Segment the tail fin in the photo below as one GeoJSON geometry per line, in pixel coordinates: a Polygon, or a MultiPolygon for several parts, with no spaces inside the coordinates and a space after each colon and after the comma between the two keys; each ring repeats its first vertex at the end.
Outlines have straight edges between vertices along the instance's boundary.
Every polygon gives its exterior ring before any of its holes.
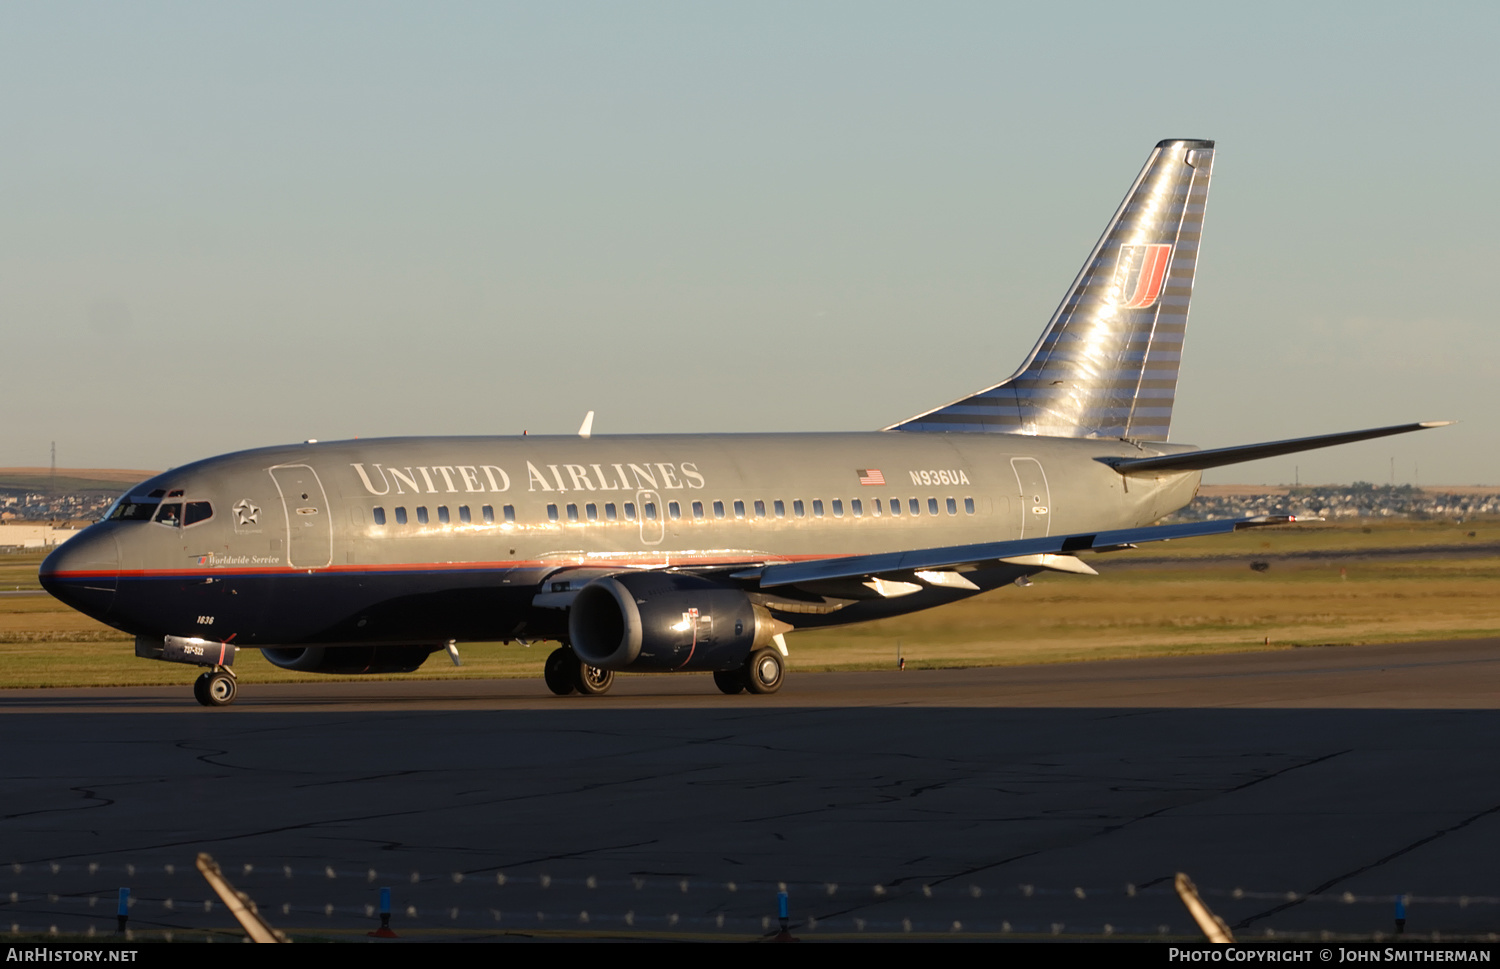
{"type": "Polygon", "coordinates": [[[1012,377],[988,389],[891,426],[886,430],[991,432],[1068,437],[1123,438],[1153,441],[1167,440],[1214,152],[1212,140],[1165,140],[1157,145],[1026,362],[1012,377]]]}

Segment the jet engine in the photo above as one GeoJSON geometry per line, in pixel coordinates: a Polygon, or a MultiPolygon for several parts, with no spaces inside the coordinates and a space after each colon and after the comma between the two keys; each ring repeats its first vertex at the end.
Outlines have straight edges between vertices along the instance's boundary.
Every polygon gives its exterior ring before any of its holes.
{"type": "Polygon", "coordinates": [[[792,628],[774,619],[764,607],[752,602],[744,592],[690,574],[644,571],[598,578],[580,589],[572,604],[568,619],[570,642],[580,661],[605,670],[702,670],[721,671],[738,669],[751,652],[770,643],[774,635],[792,628]]]}
{"type": "Polygon", "coordinates": [[[421,666],[431,654],[443,647],[424,645],[372,645],[368,646],[329,646],[263,648],[262,653],[274,666],[297,671],[344,675],[357,674],[383,674],[412,672],[421,666]]]}

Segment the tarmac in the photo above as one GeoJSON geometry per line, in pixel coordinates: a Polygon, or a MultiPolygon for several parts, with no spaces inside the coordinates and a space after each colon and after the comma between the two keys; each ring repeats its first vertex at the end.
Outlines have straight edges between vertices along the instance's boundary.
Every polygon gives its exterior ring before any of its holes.
{"type": "Polygon", "coordinates": [[[1170,880],[1186,871],[1241,938],[1392,933],[1395,895],[1408,895],[1407,933],[1478,936],[1500,931],[1500,639],[1487,639],[983,669],[791,675],[777,696],[720,696],[706,675],[622,676],[608,697],[552,697],[538,680],[244,684],[233,708],[203,710],[183,687],[0,691],[0,728],[8,769],[0,815],[0,921],[39,931],[113,931],[117,888],[132,888],[131,925],[140,932],[217,933],[233,925],[192,868],[196,852],[209,852],[280,928],[357,939],[374,927],[380,887],[391,887],[397,932],[410,939],[611,937],[754,939],[776,929],[776,891],[788,891],[793,931],[805,937],[1195,937],[1170,880]]]}

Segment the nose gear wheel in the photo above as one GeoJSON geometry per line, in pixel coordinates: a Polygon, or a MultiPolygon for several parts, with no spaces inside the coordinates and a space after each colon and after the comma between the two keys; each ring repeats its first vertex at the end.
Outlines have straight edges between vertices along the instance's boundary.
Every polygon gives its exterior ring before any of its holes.
{"type": "Polygon", "coordinates": [[[213,670],[202,674],[195,680],[193,688],[195,700],[205,707],[221,707],[233,703],[237,694],[237,682],[233,674],[225,670],[213,670]]]}

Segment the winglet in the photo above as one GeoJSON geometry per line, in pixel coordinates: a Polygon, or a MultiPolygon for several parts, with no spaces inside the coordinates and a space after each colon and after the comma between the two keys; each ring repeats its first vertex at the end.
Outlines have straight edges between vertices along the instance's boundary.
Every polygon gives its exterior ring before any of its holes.
{"type": "Polygon", "coordinates": [[[591,437],[592,426],[594,418],[595,412],[591,410],[586,413],[577,435],[582,438],[587,439],[591,437]]]}

